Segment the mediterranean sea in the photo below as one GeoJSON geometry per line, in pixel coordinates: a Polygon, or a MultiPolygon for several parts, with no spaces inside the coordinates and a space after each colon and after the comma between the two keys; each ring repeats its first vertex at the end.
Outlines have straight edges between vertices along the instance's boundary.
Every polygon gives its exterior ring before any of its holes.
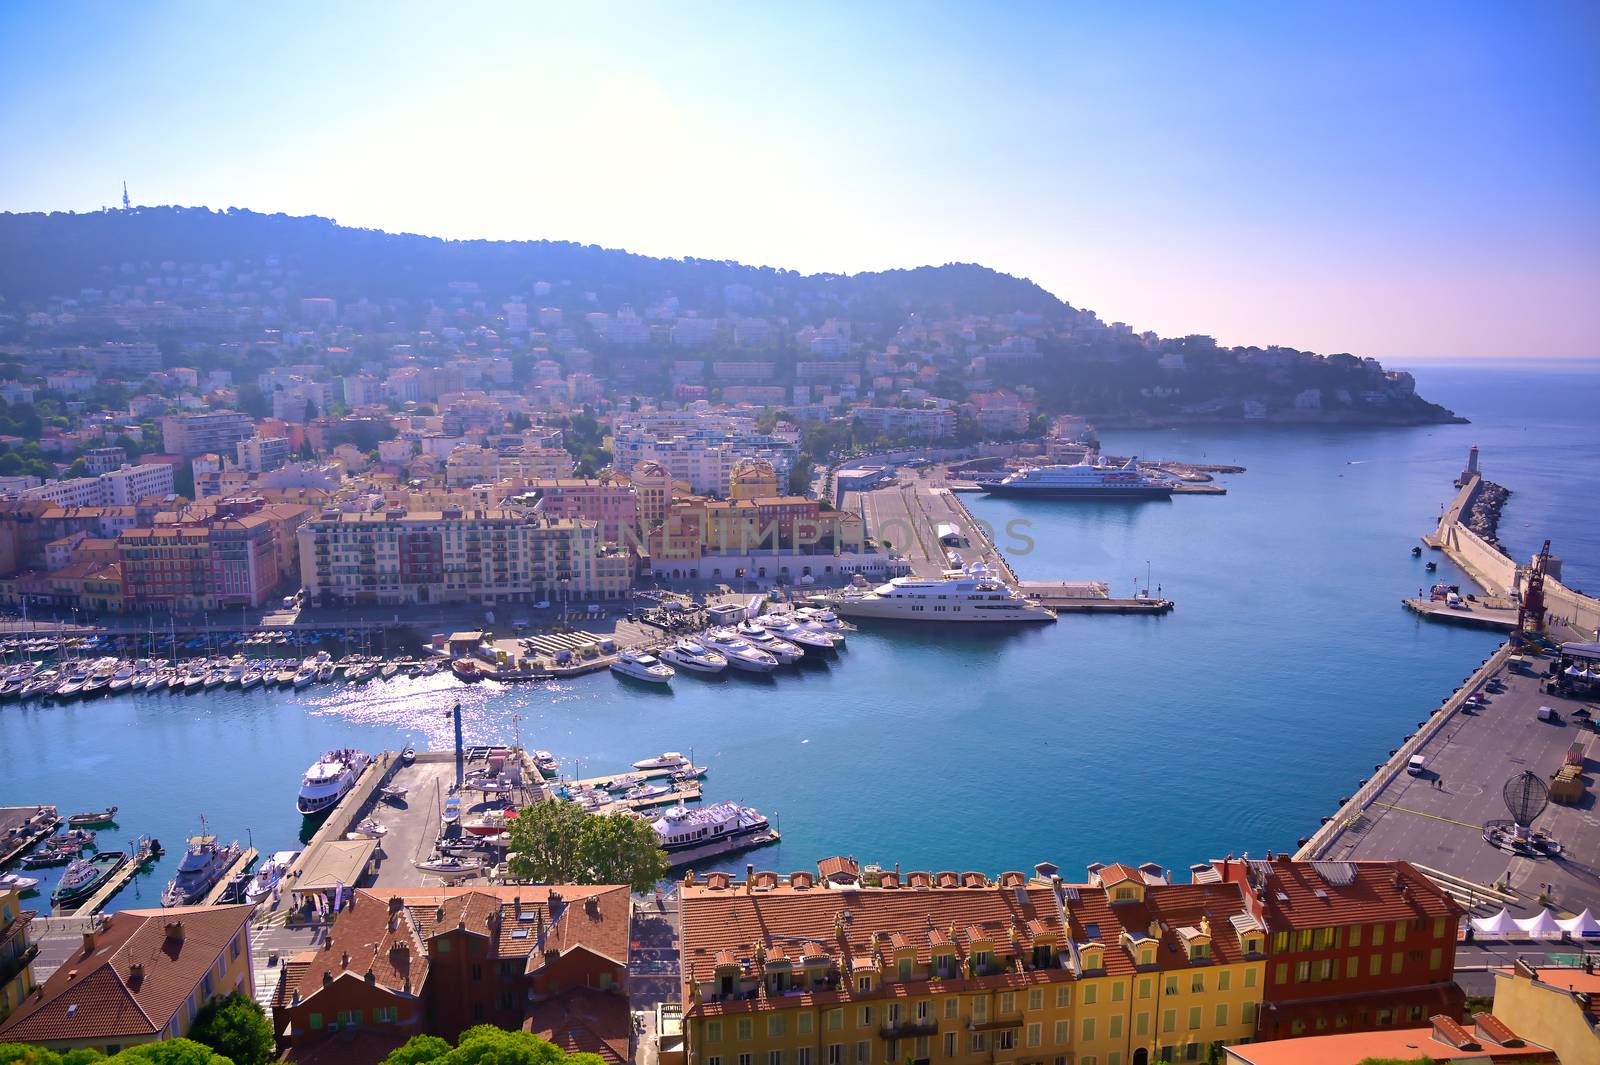
{"type": "Polygon", "coordinates": [[[636,689],[604,674],[537,686],[458,685],[446,677],[277,693],[123,696],[61,706],[0,707],[0,805],[54,803],[65,812],[118,804],[118,827],[101,832],[102,850],[147,832],[164,841],[169,854],[114,900],[113,909],[153,904],[203,813],[213,832],[271,851],[296,846],[303,825],[293,801],[304,767],[332,746],[449,745],[448,707],[461,701],[469,743],[522,741],[558,754],[565,772],[596,775],[664,750],[683,750],[711,768],[705,795],[752,805],[779,822],[783,843],[726,861],[791,872],[836,852],[904,869],[1004,871],[1052,860],[1076,877],[1088,861],[1154,861],[1174,869],[1225,854],[1292,848],[1495,648],[1497,635],[1420,621],[1399,604],[1431,581],[1422,564],[1437,558],[1440,580],[1464,581],[1441,556],[1409,550],[1432,526],[1475,442],[1487,477],[1512,489],[1500,536],[1523,559],[1551,536],[1569,585],[1600,590],[1600,364],[1521,367],[1417,365],[1418,391],[1472,419],[1472,425],[1374,429],[1221,428],[1105,433],[1106,451],[1247,466],[1247,473],[1219,478],[1230,494],[1137,504],[965,499],[976,516],[1001,530],[999,541],[1024,579],[1102,579],[1123,596],[1150,577],[1178,606],[1168,617],[1064,616],[1057,624],[1012,631],[863,626],[837,658],[766,679],[678,677],[667,693],[636,689]],[[1003,531],[1015,520],[1032,547],[1003,531]]]}

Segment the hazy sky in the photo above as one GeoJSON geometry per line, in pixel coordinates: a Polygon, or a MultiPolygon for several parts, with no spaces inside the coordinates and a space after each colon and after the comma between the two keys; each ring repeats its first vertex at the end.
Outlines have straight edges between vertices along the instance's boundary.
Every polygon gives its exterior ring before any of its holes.
{"type": "Polygon", "coordinates": [[[85,210],[116,203],[124,177],[136,203],[228,206],[329,216],[348,224],[449,236],[570,239],[659,255],[728,258],[819,272],[972,260],[1034,279],[1071,303],[1163,334],[1210,333],[1229,343],[1274,343],[1387,357],[1600,356],[1600,4],[1509,3],[1061,5],[525,4],[194,3],[179,4],[0,4],[0,210],[85,210]]]}

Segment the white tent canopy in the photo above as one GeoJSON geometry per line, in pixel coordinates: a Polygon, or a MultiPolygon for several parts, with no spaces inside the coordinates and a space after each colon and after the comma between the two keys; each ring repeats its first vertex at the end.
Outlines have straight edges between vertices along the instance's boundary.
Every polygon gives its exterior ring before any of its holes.
{"type": "Polygon", "coordinates": [[[1541,909],[1540,913],[1534,917],[1515,921],[1516,926],[1524,933],[1531,936],[1553,936],[1558,934],[1563,930],[1548,909],[1541,909]]]}
{"type": "Polygon", "coordinates": [[[1556,922],[1561,930],[1574,937],[1591,937],[1600,936],[1600,925],[1587,908],[1571,919],[1560,920],[1556,922]]]}
{"type": "Polygon", "coordinates": [[[1471,924],[1477,933],[1494,936],[1506,936],[1516,930],[1517,925],[1507,909],[1503,908],[1499,913],[1491,917],[1471,920],[1471,924]]]}

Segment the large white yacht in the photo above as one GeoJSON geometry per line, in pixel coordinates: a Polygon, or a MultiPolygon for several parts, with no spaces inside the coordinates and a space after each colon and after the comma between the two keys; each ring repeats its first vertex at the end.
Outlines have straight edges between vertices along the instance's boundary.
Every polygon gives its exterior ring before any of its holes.
{"type": "Polygon", "coordinates": [[[769,673],[779,665],[778,659],[764,650],[754,647],[731,629],[719,629],[706,634],[699,639],[700,644],[723,655],[730,666],[738,670],[760,673],[769,673]]]}
{"type": "Polygon", "coordinates": [[[675,674],[673,668],[663,663],[654,656],[644,652],[624,651],[611,664],[610,669],[619,675],[646,682],[664,684],[670,681],[675,674]]]}
{"type": "Polygon", "coordinates": [[[978,482],[978,488],[991,495],[1072,498],[1163,499],[1170,497],[1174,489],[1174,482],[1149,475],[1138,468],[1136,458],[1129,458],[1124,465],[1089,463],[1025,467],[999,479],[978,482]]]}
{"type": "Polygon", "coordinates": [[[964,570],[950,570],[935,578],[898,577],[863,594],[841,596],[835,604],[836,613],[851,618],[944,622],[1051,622],[1056,620],[1055,612],[1007,585],[984,564],[977,563],[964,570]]]}
{"type": "Polygon", "coordinates": [[[728,667],[728,659],[720,653],[705,647],[689,639],[681,639],[671,646],[662,650],[659,656],[662,660],[675,667],[686,671],[707,674],[719,674],[728,667]]]}
{"type": "Polygon", "coordinates": [[[323,812],[336,804],[349,791],[371,760],[370,756],[356,749],[346,748],[327,752],[305,772],[297,803],[300,814],[308,816],[323,812]]]}

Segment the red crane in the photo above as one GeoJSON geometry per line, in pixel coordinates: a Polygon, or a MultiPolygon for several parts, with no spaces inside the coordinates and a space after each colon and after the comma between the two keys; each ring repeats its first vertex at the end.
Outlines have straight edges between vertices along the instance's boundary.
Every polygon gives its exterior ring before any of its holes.
{"type": "Polygon", "coordinates": [[[1543,633],[1545,626],[1544,583],[1550,556],[1551,540],[1546,539],[1541,550],[1532,560],[1519,607],[1518,628],[1525,633],[1543,633]]]}

